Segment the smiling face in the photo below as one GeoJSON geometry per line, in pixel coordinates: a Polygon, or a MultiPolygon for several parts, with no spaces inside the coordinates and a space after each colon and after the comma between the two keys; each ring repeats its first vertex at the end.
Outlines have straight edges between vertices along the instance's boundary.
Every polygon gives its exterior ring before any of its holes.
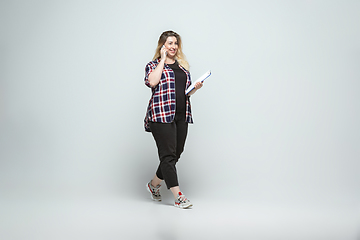
{"type": "Polygon", "coordinates": [[[167,50],[167,55],[169,58],[173,58],[175,57],[178,50],[178,43],[177,38],[173,36],[169,36],[164,44],[164,45],[167,50]]]}

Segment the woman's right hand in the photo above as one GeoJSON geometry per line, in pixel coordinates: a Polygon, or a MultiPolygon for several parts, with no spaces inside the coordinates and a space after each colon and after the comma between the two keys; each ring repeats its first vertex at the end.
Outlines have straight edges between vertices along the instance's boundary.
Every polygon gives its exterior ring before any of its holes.
{"type": "Polygon", "coordinates": [[[167,50],[165,46],[163,45],[160,51],[161,55],[161,60],[164,60],[165,61],[167,54],[167,50]]]}
{"type": "Polygon", "coordinates": [[[156,68],[149,74],[148,79],[149,82],[151,87],[155,87],[160,82],[166,59],[167,54],[167,50],[164,45],[160,50],[161,57],[160,62],[156,68]]]}

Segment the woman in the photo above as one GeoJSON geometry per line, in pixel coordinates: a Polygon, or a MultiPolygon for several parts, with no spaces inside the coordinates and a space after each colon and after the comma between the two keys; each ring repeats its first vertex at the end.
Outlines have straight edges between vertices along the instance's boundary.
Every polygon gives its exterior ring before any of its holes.
{"type": "MultiPolygon", "coordinates": [[[[145,130],[152,133],[157,146],[160,163],[153,179],[147,184],[147,188],[151,194],[151,198],[157,201],[161,201],[161,196],[159,190],[163,179],[173,194],[175,199],[175,206],[181,208],[187,208],[193,205],[180,190],[177,177],[176,164],[184,148],[188,127],[188,123],[193,123],[189,96],[185,96],[185,90],[191,83],[189,69],[189,65],[182,51],[182,45],[180,36],[171,30],[161,33],[153,60],[146,65],[145,85],[151,88],[152,94],[148,107],[145,119],[145,130]]],[[[192,94],[202,87],[202,83],[198,83],[195,88],[191,93],[192,94]]]]}

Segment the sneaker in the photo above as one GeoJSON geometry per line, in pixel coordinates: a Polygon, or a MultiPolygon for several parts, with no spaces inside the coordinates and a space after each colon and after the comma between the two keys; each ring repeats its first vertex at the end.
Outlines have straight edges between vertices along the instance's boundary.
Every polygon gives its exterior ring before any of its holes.
{"type": "Polygon", "coordinates": [[[179,192],[176,200],[175,201],[174,206],[177,207],[184,209],[193,206],[193,204],[180,192],[179,192]]]}
{"type": "Polygon", "coordinates": [[[151,194],[151,198],[155,201],[161,201],[161,198],[160,191],[159,191],[161,186],[160,184],[155,187],[153,187],[151,183],[153,181],[151,180],[147,185],[147,189],[151,194]]]}

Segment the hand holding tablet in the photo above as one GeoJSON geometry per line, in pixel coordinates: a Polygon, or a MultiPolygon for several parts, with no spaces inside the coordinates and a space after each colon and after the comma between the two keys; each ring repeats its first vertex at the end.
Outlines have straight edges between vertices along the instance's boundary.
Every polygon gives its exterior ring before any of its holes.
{"type": "Polygon", "coordinates": [[[194,93],[193,91],[198,89],[195,89],[195,85],[200,82],[201,83],[203,83],[205,80],[206,79],[211,75],[211,71],[210,70],[208,71],[202,76],[195,81],[186,89],[185,94],[189,96],[193,94],[194,93]]]}

